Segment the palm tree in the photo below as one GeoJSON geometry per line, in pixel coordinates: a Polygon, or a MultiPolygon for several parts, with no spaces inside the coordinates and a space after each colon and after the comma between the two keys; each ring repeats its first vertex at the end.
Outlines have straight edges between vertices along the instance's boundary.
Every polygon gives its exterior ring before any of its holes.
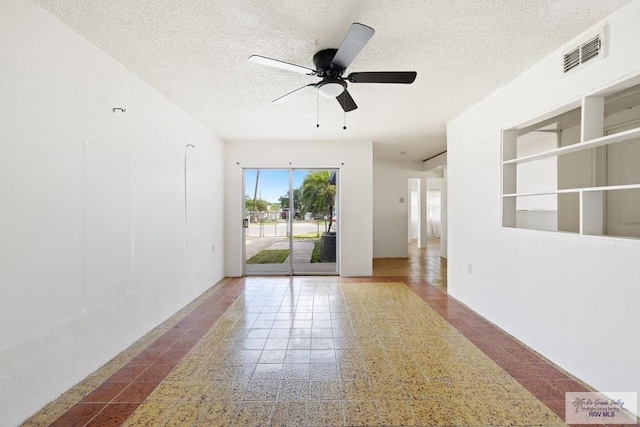
{"type": "Polygon", "coordinates": [[[331,225],[331,221],[333,210],[335,203],[335,193],[336,195],[335,185],[330,183],[331,174],[327,171],[316,171],[306,175],[301,187],[301,194],[300,199],[302,208],[300,212],[311,212],[314,214],[324,214],[329,220],[328,225],[325,231],[329,231],[331,225]]]}
{"type": "Polygon", "coordinates": [[[579,410],[582,409],[582,408],[585,403],[586,398],[575,398],[571,405],[575,407],[575,411],[577,414],[579,410]]]}

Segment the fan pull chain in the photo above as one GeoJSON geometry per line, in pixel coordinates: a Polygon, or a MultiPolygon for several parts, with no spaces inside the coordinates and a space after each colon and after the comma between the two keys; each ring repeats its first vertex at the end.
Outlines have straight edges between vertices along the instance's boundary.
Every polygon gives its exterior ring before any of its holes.
{"type": "MultiPolygon", "coordinates": [[[[346,111],[343,107],[343,129],[346,130],[346,111]]],[[[346,105],[346,88],[343,92],[343,105],[346,105]]]]}
{"type": "Polygon", "coordinates": [[[319,92],[317,88],[316,89],[316,114],[317,112],[316,123],[317,121],[316,127],[319,128],[319,92]]]}

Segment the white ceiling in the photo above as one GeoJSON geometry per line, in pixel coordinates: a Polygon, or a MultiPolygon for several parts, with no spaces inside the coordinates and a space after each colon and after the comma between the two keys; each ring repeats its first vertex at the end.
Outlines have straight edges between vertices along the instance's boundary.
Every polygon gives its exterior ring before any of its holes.
{"type": "Polygon", "coordinates": [[[446,149],[445,123],[630,0],[326,0],[322,1],[270,0],[34,0],[189,113],[211,128],[224,140],[373,140],[375,158],[400,159],[425,159],[446,149]],[[359,22],[374,28],[377,32],[346,71],[417,71],[417,80],[411,85],[350,84],[349,91],[360,108],[346,114],[347,130],[343,130],[343,112],[336,100],[321,98],[319,104],[320,128],[316,128],[316,93],[310,89],[284,105],[274,106],[270,101],[305,84],[316,82],[318,78],[249,63],[247,57],[257,54],[312,68],[312,56],[319,49],[338,47],[352,22],[359,22]]]}

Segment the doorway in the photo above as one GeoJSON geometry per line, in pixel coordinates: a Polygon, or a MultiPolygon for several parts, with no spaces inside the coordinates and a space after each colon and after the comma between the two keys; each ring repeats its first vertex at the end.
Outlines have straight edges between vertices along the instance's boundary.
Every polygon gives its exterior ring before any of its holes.
{"type": "MultiPolygon", "coordinates": [[[[421,280],[426,279],[428,283],[446,292],[447,288],[447,261],[443,251],[441,238],[446,232],[446,225],[442,221],[447,217],[444,213],[445,182],[443,178],[426,177],[422,178],[408,178],[408,185],[408,257],[403,261],[398,260],[397,268],[406,268],[412,274],[417,274],[421,280]]],[[[377,273],[374,265],[374,276],[377,273]]]]}
{"type": "Polygon", "coordinates": [[[244,263],[243,270],[245,275],[338,275],[338,236],[338,169],[304,169],[300,168],[278,169],[262,169],[243,169],[244,213],[244,263]]]}
{"type": "Polygon", "coordinates": [[[441,239],[441,208],[442,210],[441,201],[441,181],[437,181],[433,183],[428,182],[426,194],[426,213],[427,217],[426,226],[427,239],[441,239]],[[429,184],[432,184],[430,188],[429,184]]]}
{"type": "Polygon", "coordinates": [[[408,241],[411,248],[412,245],[418,248],[426,247],[428,241],[434,241],[438,244],[441,237],[442,231],[442,222],[444,178],[408,178],[408,241]]]}

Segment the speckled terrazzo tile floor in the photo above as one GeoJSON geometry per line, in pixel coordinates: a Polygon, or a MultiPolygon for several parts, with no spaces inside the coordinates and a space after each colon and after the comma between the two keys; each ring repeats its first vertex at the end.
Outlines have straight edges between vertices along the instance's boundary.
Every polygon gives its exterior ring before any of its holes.
{"type": "Polygon", "coordinates": [[[231,279],[217,285],[175,316],[26,422],[26,426],[121,426],[169,426],[362,425],[475,426],[500,425],[543,426],[564,425],[564,391],[585,391],[585,387],[415,274],[398,275],[400,268],[383,275],[385,262],[375,267],[378,277],[365,279],[321,278],[257,278],[231,279]]]}

